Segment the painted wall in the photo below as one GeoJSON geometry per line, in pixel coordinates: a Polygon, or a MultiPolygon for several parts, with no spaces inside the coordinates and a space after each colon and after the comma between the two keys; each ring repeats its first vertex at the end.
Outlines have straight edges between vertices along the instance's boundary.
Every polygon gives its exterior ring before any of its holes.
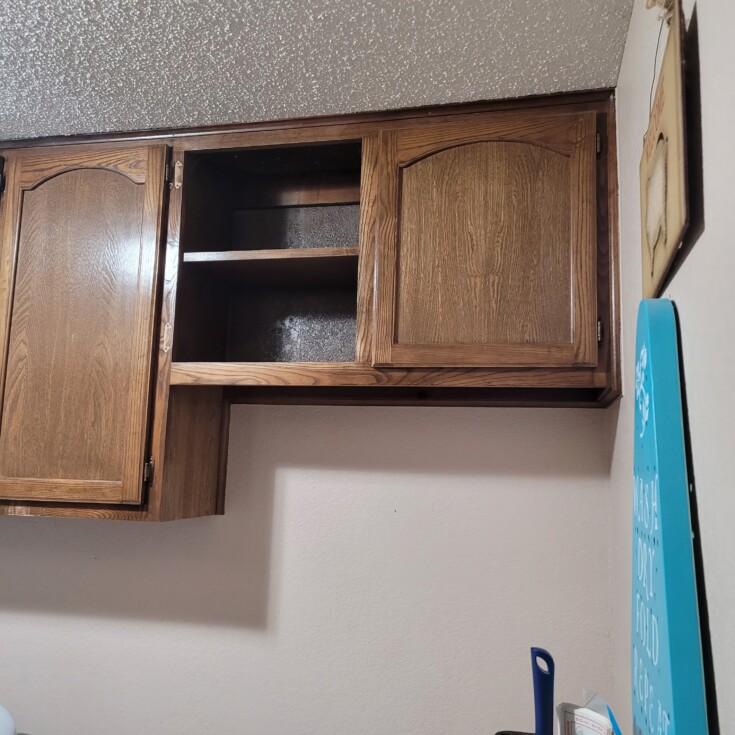
{"type": "Polygon", "coordinates": [[[578,700],[585,685],[609,692],[613,685],[609,566],[611,437],[607,412],[586,410],[261,407],[235,407],[232,424],[227,516],[157,526],[94,521],[0,518],[0,700],[15,713],[20,730],[36,735],[252,733],[256,735],[427,734],[475,735],[509,727],[533,729],[529,644],[546,645],[557,657],[558,698],[578,700]]]}
{"type": "MultiPolygon", "coordinates": [[[[735,343],[732,338],[735,261],[735,209],[732,192],[735,151],[731,135],[735,121],[735,45],[732,40],[735,5],[722,2],[700,2],[697,12],[701,70],[701,93],[704,194],[704,231],[664,295],[675,300],[680,315],[698,506],[722,733],[730,733],[735,717],[735,627],[732,614],[735,609],[735,537],[732,529],[735,516],[735,397],[732,386],[735,343]]],[[[624,352],[627,386],[632,384],[636,310],[640,296],[640,220],[638,167],[647,120],[653,62],[659,26],[655,11],[645,9],[642,0],[635,4],[618,86],[619,148],[624,352]]],[[[612,558],[614,606],[616,702],[627,724],[631,720],[629,652],[630,537],[632,492],[632,395],[622,400],[612,466],[613,525],[612,558]]],[[[691,18],[693,3],[685,2],[685,15],[691,18]]],[[[661,55],[667,35],[664,29],[661,45],[661,55]]]]}
{"type": "MultiPolygon", "coordinates": [[[[0,518],[0,699],[16,713],[20,728],[34,735],[161,733],[240,732],[284,734],[493,732],[502,727],[531,728],[531,686],[526,648],[531,642],[549,646],[557,656],[560,699],[578,700],[583,685],[609,692],[623,723],[630,723],[629,626],[632,400],[624,398],[618,411],[241,407],[234,410],[227,516],[160,526],[0,518]]],[[[732,520],[735,516],[732,368],[735,352],[731,338],[735,215],[732,193],[735,44],[730,41],[735,5],[702,2],[698,10],[703,114],[704,232],[666,293],[676,300],[681,317],[696,479],[721,721],[735,719],[735,648],[732,520]]],[[[645,127],[658,22],[640,0],[634,10],[618,90],[624,363],[629,387],[640,284],[638,166],[645,127]]]]}

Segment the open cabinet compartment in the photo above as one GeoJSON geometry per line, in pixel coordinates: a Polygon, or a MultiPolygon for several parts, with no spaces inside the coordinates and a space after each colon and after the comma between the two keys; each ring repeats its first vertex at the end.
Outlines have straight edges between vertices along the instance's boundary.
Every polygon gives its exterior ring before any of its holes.
{"type": "Polygon", "coordinates": [[[185,178],[181,243],[184,252],[241,251],[272,249],[344,247],[356,246],[359,222],[361,150],[361,141],[186,153],[185,178]]]}
{"type": "Polygon", "coordinates": [[[174,361],[259,362],[355,362],[360,191],[361,141],[186,153],[180,247],[182,262],[179,270],[174,361]]]}

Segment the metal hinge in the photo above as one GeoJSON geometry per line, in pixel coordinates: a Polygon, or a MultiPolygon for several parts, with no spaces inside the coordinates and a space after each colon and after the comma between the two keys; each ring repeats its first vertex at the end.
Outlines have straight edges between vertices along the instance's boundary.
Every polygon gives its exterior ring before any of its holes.
{"type": "Polygon", "coordinates": [[[597,324],[597,340],[598,344],[602,342],[604,333],[604,327],[602,319],[598,319],[597,324]]]}
{"type": "Polygon", "coordinates": [[[148,484],[152,483],[154,475],[154,460],[152,456],[150,459],[144,462],[143,471],[143,480],[144,484],[148,484]]]}
{"type": "Polygon", "coordinates": [[[598,133],[596,133],[596,152],[599,156],[600,155],[602,151],[602,142],[601,135],[598,131],[598,133]]]}
{"type": "Polygon", "coordinates": [[[165,175],[165,182],[175,189],[181,189],[183,182],[183,164],[180,160],[173,163],[166,164],[165,175]]]}

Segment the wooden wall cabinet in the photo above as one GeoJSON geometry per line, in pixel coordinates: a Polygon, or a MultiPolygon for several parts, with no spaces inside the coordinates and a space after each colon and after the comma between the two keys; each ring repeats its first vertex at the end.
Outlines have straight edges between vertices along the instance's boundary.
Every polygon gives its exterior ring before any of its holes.
{"type": "Polygon", "coordinates": [[[0,513],[165,520],[222,513],[231,402],[386,404],[606,406],[619,396],[615,210],[614,107],[609,92],[583,95],[207,130],[0,145],[5,190],[0,205],[0,513]]]}

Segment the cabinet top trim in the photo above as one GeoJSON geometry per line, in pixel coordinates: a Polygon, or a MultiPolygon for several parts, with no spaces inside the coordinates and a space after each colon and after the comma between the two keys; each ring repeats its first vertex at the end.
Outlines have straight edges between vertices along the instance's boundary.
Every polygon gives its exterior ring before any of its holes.
{"type": "Polygon", "coordinates": [[[437,106],[331,116],[173,129],[157,129],[72,136],[56,136],[28,139],[0,141],[0,151],[20,148],[91,143],[119,143],[158,140],[171,143],[176,142],[189,143],[186,148],[226,148],[228,143],[238,145],[229,138],[240,133],[249,133],[263,131],[288,131],[318,128],[330,128],[330,139],[348,139],[375,135],[386,123],[408,121],[416,119],[505,110],[588,105],[589,110],[605,111],[607,103],[614,97],[614,88],[588,91],[488,101],[452,104],[437,106]]]}

